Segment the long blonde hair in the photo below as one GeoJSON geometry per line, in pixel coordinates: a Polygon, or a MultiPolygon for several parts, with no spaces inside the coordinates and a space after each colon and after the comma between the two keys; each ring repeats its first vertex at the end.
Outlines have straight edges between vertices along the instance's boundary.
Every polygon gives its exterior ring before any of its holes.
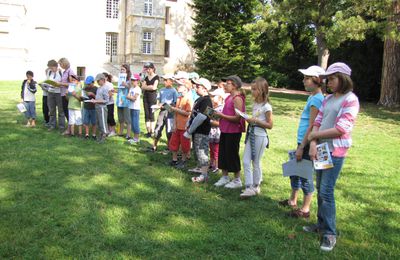
{"type": "Polygon", "coordinates": [[[260,103],[265,103],[270,102],[269,95],[269,85],[266,79],[265,79],[261,77],[257,77],[252,83],[252,88],[253,86],[259,91],[257,92],[261,94],[259,96],[255,97],[255,102],[260,103]]]}

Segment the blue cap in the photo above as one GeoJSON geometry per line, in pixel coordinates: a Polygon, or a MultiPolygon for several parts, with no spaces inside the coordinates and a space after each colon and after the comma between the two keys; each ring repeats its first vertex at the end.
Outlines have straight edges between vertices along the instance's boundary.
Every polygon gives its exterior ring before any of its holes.
{"type": "Polygon", "coordinates": [[[87,76],[85,80],[85,84],[88,84],[86,85],[93,83],[95,82],[93,81],[95,81],[93,76],[89,76],[88,77],[87,76]]]}

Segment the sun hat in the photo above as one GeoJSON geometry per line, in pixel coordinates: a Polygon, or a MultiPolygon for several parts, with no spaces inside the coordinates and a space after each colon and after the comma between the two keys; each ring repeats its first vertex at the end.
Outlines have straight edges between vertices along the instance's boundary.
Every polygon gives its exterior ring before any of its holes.
{"type": "Polygon", "coordinates": [[[195,72],[191,72],[190,74],[189,72],[189,78],[190,80],[195,79],[199,79],[200,78],[199,74],[195,72]]]}
{"type": "Polygon", "coordinates": [[[93,83],[95,81],[93,76],[88,76],[87,78],[86,76],[85,83],[87,85],[93,83]]]}
{"type": "Polygon", "coordinates": [[[96,75],[95,80],[95,81],[104,80],[106,79],[106,76],[102,73],[100,73],[96,75]]]}
{"type": "Polygon", "coordinates": [[[311,66],[306,69],[299,69],[298,71],[302,73],[303,75],[308,76],[319,77],[319,76],[324,74],[325,72],[325,70],[319,66],[314,66],[316,65],[312,66],[311,66]]]}
{"type": "Polygon", "coordinates": [[[329,66],[325,73],[320,76],[327,76],[331,75],[335,73],[342,73],[346,75],[351,76],[351,71],[352,71],[350,67],[346,64],[341,62],[336,62],[338,63],[333,63],[333,64],[329,66]]]}
{"type": "Polygon", "coordinates": [[[165,74],[161,77],[164,79],[174,79],[174,75],[172,73],[168,73],[166,74],[165,74]]]}
{"type": "Polygon", "coordinates": [[[225,78],[222,78],[222,81],[226,82],[227,81],[232,81],[234,85],[238,88],[239,88],[243,85],[242,84],[241,78],[236,75],[232,75],[225,78]]]}
{"type": "Polygon", "coordinates": [[[220,96],[224,98],[226,94],[224,90],[222,88],[218,88],[208,93],[212,96],[220,96]]]}
{"type": "Polygon", "coordinates": [[[205,78],[202,78],[198,79],[192,80],[195,84],[203,86],[207,89],[207,91],[211,90],[211,84],[209,80],[205,78]]]}

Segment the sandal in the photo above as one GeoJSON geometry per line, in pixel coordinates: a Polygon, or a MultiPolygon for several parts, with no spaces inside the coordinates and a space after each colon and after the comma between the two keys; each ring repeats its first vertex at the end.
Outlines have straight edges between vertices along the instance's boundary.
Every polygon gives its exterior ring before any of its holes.
{"type": "Polygon", "coordinates": [[[289,199],[284,200],[280,201],[277,203],[281,206],[287,207],[291,207],[293,209],[297,209],[297,205],[294,205],[290,204],[289,199]]]}
{"type": "Polygon", "coordinates": [[[290,217],[297,218],[303,218],[308,219],[310,216],[310,212],[304,212],[300,210],[302,209],[298,209],[296,210],[292,210],[289,214],[290,217]]]}

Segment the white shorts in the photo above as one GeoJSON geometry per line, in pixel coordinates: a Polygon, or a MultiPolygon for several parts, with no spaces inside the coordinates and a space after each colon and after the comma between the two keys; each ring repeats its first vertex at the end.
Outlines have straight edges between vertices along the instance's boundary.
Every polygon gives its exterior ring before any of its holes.
{"type": "Polygon", "coordinates": [[[82,115],[81,110],[68,109],[69,117],[69,125],[82,125],[82,115]]]}

